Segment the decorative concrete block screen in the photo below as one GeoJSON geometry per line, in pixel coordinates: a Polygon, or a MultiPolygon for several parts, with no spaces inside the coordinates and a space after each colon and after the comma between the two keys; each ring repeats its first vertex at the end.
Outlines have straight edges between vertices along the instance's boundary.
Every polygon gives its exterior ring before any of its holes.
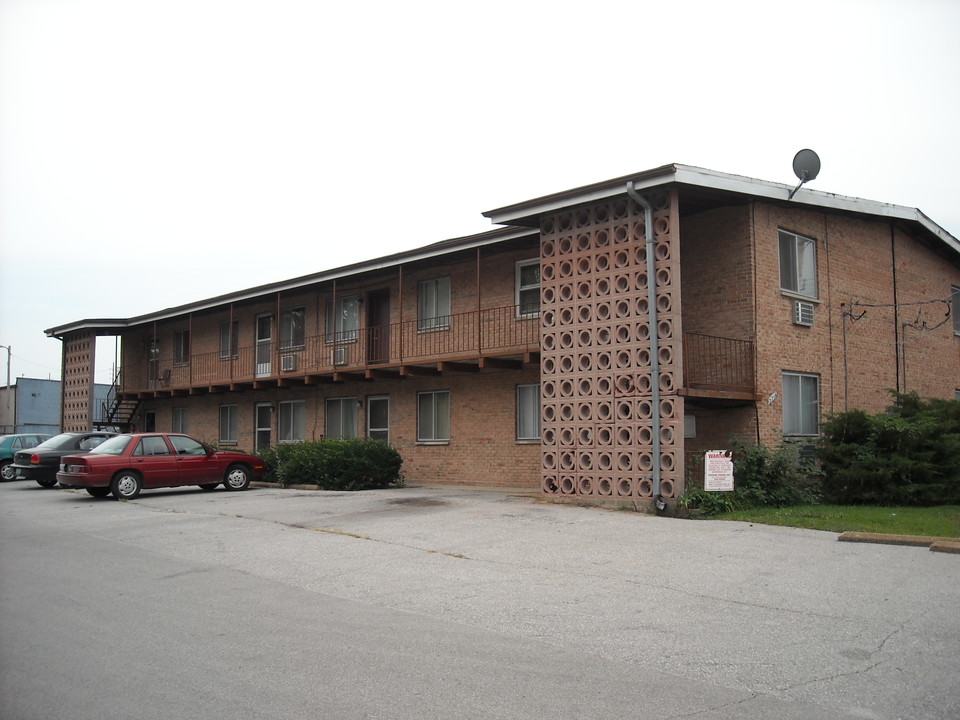
{"type": "Polygon", "coordinates": [[[636,499],[652,498],[654,462],[661,463],[661,497],[676,498],[683,492],[683,402],[678,394],[682,381],[679,239],[676,193],[659,192],[649,197],[654,209],[657,322],[661,376],[659,408],[652,405],[650,327],[644,210],[626,196],[544,217],[541,222],[541,276],[542,490],[550,495],[636,499]],[[653,457],[653,414],[659,412],[661,448],[659,459],[653,457]]]}
{"type": "Polygon", "coordinates": [[[79,432],[90,430],[92,421],[95,354],[95,335],[88,331],[79,331],[63,337],[63,366],[61,427],[63,431],[74,431],[79,432]]]}

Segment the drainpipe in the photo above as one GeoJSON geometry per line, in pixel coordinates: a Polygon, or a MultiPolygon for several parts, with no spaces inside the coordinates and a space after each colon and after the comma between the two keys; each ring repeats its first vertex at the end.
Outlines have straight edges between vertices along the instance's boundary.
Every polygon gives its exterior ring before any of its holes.
{"type": "Polygon", "coordinates": [[[660,435],[661,425],[659,412],[660,398],[660,377],[658,331],[658,314],[656,298],[656,270],[655,245],[652,207],[647,200],[636,191],[632,180],[627,182],[626,192],[644,211],[646,248],[646,264],[650,337],[652,408],[652,426],[653,482],[652,493],[657,511],[663,510],[666,506],[660,495],[660,450],[661,440],[660,435]]]}

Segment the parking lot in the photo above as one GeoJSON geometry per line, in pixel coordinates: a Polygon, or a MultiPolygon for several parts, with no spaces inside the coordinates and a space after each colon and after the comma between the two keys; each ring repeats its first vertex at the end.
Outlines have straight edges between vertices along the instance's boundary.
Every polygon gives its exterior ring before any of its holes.
{"type": "MultiPolygon", "coordinates": [[[[8,483],[1,486],[0,628],[3,710],[13,711],[10,698],[34,686],[24,673],[10,674],[14,651],[32,652],[17,624],[24,603],[86,561],[90,583],[120,582],[79,550],[89,544],[118,555],[114,565],[149,586],[173,572],[189,594],[212,580],[201,571],[216,570],[233,586],[255,581],[249,592],[272,596],[272,622],[296,623],[309,635],[302,616],[285,614],[285,596],[324,606],[323,622],[357,623],[347,647],[331,650],[331,662],[380,639],[424,673],[395,687],[385,680],[390,702],[362,697],[337,709],[340,717],[549,717],[847,718],[960,718],[960,556],[911,547],[837,542],[836,534],[729,522],[682,520],[543,502],[539,498],[504,491],[414,487],[357,494],[258,488],[241,493],[187,490],[147,492],[133,502],[95,500],[84,493],[8,483]],[[475,677],[452,690],[443,670],[460,666],[475,677]],[[50,564],[37,564],[37,544],[45,537],[56,538],[56,546],[45,550],[50,564]],[[424,632],[437,633],[436,646],[423,647],[424,632]],[[451,696],[462,699],[455,712],[446,706],[451,696]],[[73,569],[55,570],[58,556],[73,569]]],[[[256,642],[259,621],[249,617],[249,642],[256,642]]],[[[267,657],[262,664],[283,667],[283,659],[267,657]]],[[[176,603],[168,611],[193,617],[176,603]]],[[[60,612],[72,610],[60,592],[60,612]]],[[[290,708],[274,717],[300,717],[290,708]]],[[[41,702],[36,712],[55,710],[41,702]]]]}

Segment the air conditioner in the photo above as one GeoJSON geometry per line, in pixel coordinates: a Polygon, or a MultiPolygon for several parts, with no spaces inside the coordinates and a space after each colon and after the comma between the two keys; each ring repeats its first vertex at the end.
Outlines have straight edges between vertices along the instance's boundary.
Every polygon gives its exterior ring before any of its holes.
{"type": "Polygon", "coordinates": [[[338,347],[333,350],[332,361],[335,366],[341,365],[345,365],[347,362],[347,347],[338,347]]]}
{"type": "Polygon", "coordinates": [[[812,326],[814,319],[814,304],[810,302],[800,301],[794,301],[794,324],[806,326],[812,326]]]}
{"type": "Polygon", "coordinates": [[[295,371],[297,367],[297,356],[293,354],[287,354],[281,356],[281,371],[295,371]]]}

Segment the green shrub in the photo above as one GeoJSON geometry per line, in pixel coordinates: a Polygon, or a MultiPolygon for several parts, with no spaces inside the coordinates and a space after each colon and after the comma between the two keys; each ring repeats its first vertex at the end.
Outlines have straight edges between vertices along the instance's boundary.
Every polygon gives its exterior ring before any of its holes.
{"type": "Polygon", "coordinates": [[[347,439],[326,439],[315,441],[277,445],[260,454],[268,465],[268,472],[264,479],[284,485],[314,484],[325,490],[356,490],[379,489],[402,483],[401,467],[402,459],[396,450],[384,442],[377,440],[351,438],[347,439]]]}
{"type": "Polygon", "coordinates": [[[682,507],[699,509],[704,515],[763,506],[780,507],[816,503],[819,498],[819,477],[816,468],[799,462],[797,446],[786,442],[773,449],[758,444],[750,445],[737,442],[733,444],[734,490],[730,492],[708,492],[699,487],[693,487],[679,500],[682,507]]]}
{"type": "Polygon", "coordinates": [[[886,412],[873,415],[857,410],[830,415],[824,425],[817,453],[824,475],[823,487],[825,498],[830,502],[842,504],[915,505],[943,505],[960,503],[960,402],[936,399],[923,401],[915,394],[894,394],[894,405],[886,412]]]}

